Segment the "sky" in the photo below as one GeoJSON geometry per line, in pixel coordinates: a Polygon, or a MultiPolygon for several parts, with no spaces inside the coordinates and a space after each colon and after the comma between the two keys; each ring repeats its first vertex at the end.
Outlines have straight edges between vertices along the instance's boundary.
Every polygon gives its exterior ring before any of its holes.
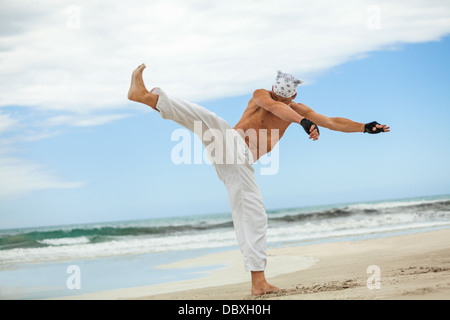
{"type": "Polygon", "coordinates": [[[272,175],[261,174],[264,163],[255,164],[255,172],[267,209],[450,194],[449,106],[450,64],[450,3],[446,1],[364,1],[233,1],[73,1],[4,1],[0,3],[0,229],[52,225],[142,219],[158,217],[229,212],[226,190],[210,164],[174,164],[171,154],[178,142],[171,138],[179,126],[163,119],[147,106],[126,100],[132,70],[146,62],[144,81],[148,87],[161,87],[169,94],[201,104],[234,125],[238,121],[255,89],[270,89],[278,69],[304,80],[296,100],[327,116],[347,118],[362,123],[375,121],[391,126],[391,133],[375,135],[334,132],[322,127],[319,141],[310,141],[301,127],[292,124],[279,144],[277,171],[272,175]]]}

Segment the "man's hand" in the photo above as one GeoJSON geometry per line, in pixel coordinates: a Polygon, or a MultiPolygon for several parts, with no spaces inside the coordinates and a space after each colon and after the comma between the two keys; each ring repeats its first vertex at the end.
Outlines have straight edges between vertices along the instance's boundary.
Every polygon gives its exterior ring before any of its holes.
{"type": "Polygon", "coordinates": [[[385,125],[380,125],[378,122],[374,121],[373,122],[365,124],[365,133],[373,134],[377,134],[381,132],[388,132],[390,131],[390,127],[388,127],[385,125]]]}
{"type": "Polygon", "coordinates": [[[320,134],[319,129],[316,124],[305,118],[303,118],[300,123],[301,125],[304,129],[307,134],[309,134],[309,139],[313,139],[313,141],[319,140],[318,139],[320,134]]]}

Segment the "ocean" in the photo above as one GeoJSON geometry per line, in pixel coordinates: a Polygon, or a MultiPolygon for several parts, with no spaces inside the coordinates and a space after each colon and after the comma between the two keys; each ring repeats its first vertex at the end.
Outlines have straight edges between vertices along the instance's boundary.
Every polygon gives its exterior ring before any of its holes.
{"type": "MultiPolygon", "coordinates": [[[[159,265],[199,256],[204,254],[238,248],[230,213],[181,217],[171,217],[156,219],[18,229],[0,230],[0,299],[40,299],[127,287],[141,286],[189,279],[201,276],[207,271],[196,268],[176,271],[159,269],[159,265]],[[78,265],[83,272],[83,288],[76,291],[67,289],[67,266],[78,265]]],[[[268,248],[305,245],[315,243],[357,240],[441,229],[450,227],[450,195],[383,201],[340,204],[273,210],[268,211],[268,226],[267,241],[268,248]]]]}

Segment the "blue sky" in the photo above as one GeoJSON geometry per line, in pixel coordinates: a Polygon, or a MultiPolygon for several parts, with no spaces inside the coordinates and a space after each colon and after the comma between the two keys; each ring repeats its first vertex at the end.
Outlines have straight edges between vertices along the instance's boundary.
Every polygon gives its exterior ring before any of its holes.
{"type": "MultiPolygon", "coordinates": [[[[171,150],[178,143],[171,140],[171,135],[178,125],[162,119],[147,107],[125,100],[131,72],[141,61],[149,65],[143,76],[147,86],[167,87],[169,92],[202,104],[234,125],[239,119],[254,89],[261,88],[269,89],[276,75],[275,60],[264,65],[264,54],[260,58],[260,68],[253,74],[244,69],[239,75],[238,82],[221,83],[227,76],[223,57],[203,58],[206,64],[213,60],[212,70],[219,73],[207,74],[202,68],[197,74],[180,68],[180,77],[164,57],[147,57],[139,47],[140,55],[134,51],[126,62],[120,55],[120,67],[114,77],[106,72],[105,78],[123,78],[111,84],[115,94],[107,109],[103,106],[101,97],[108,95],[109,86],[100,84],[101,77],[85,78],[58,63],[45,65],[49,75],[65,71],[71,76],[63,77],[61,87],[70,86],[75,93],[53,102],[45,91],[46,77],[33,82],[35,96],[29,92],[15,96],[3,89],[0,93],[0,142],[1,184],[0,207],[0,228],[139,219],[167,216],[228,212],[229,208],[225,189],[210,165],[174,165],[171,160],[171,150]],[[85,82],[98,87],[98,93],[76,89],[76,84],[85,82]],[[202,95],[200,89],[216,87],[209,83],[219,78],[217,93],[202,95]],[[162,74],[169,74],[177,84],[169,84],[162,74]]],[[[317,68],[302,67],[289,69],[289,64],[280,61],[280,69],[307,81],[300,88],[297,100],[328,116],[344,117],[363,123],[375,121],[391,126],[391,133],[376,135],[340,133],[322,129],[320,139],[313,143],[299,126],[292,125],[280,143],[280,163],[277,175],[259,175],[260,164],[255,164],[258,181],[268,209],[446,194],[450,193],[449,108],[450,67],[448,58],[450,51],[450,29],[447,25],[432,36],[411,35],[406,39],[391,39],[376,46],[370,46],[358,40],[352,46],[345,59],[338,55],[317,68]]],[[[6,84],[8,74],[16,72],[0,64],[0,79],[6,84]]],[[[292,44],[292,52],[302,56],[302,44],[292,44]]],[[[91,66],[102,57],[95,55],[86,63],[91,66]]],[[[329,52],[341,50],[334,43],[330,43],[329,52]]],[[[10,81],[18,86],[22,83],[20,77],[10,81]]],[[[245,53],[244,41],[236,43],[245,53]]],[[[306,57],[304,62],[313,61],[314,55],[306,57]]],[[[0,44],[6,43],[5,36],[0,35],[0,44]]],[[[230,67],[232,75],[240,70],[230,67]]],[[[318,59],[323,57],[318,45],[318,59]]],[[[387,37],[377,34],[377,40],[387,37]]]]}

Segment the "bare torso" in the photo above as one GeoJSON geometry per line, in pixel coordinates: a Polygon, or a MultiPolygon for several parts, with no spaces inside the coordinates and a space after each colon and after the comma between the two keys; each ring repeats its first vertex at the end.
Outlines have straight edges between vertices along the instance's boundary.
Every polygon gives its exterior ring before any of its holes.
{"type": "Polygon", "coordinates": [[[233,129],[237,130],[244,139],[249,147],[255,161],[272,150],[282,137],[291,123],[283,120],[255,103],[254,99],[250,99],[248,105],[241,118],[233,129]]]}

